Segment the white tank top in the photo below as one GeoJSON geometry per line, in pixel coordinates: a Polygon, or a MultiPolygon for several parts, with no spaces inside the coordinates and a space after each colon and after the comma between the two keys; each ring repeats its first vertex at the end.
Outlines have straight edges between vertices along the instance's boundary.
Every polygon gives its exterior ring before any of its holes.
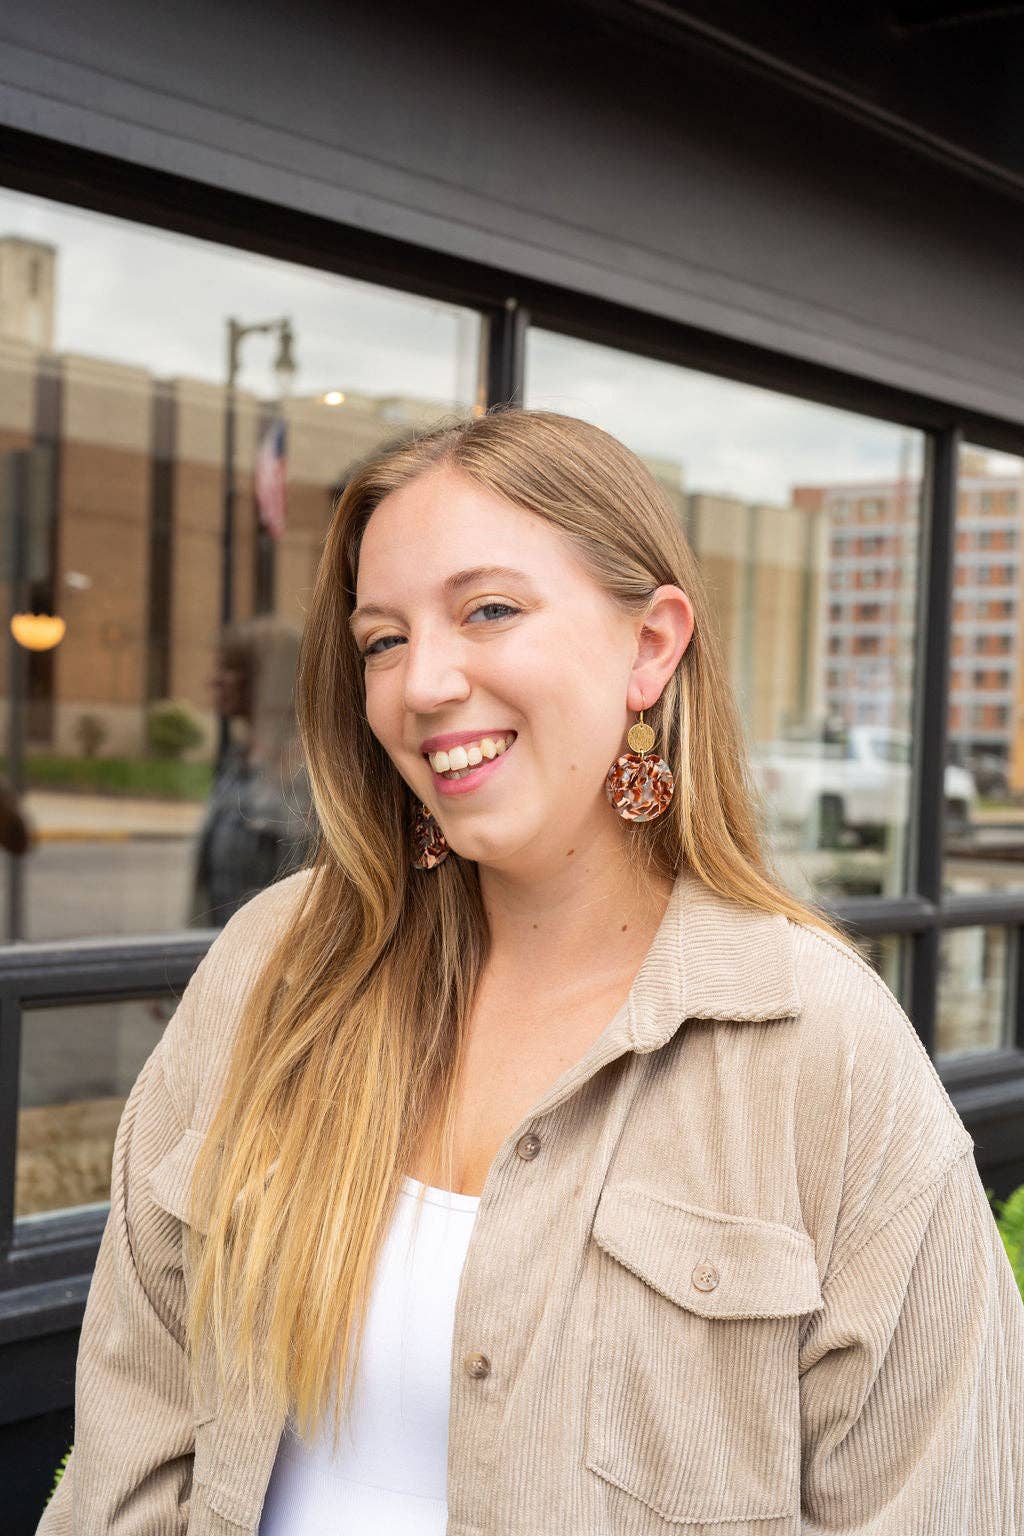
{"type": "Polygon", "coordinates": [[[461,1274],[480,1197],[427,1187],[417,1227],[413,1225],[419,1182],[405,1175],[392,1223],[382,1248],[369,1303],[350,1431],[343,1422],[337,1457],[332,1457],[330,1416],[315,1446],[308,1446],[295,1435],[291,1419],[286,1423],[266,1493],[257,1536],[433,1536],[444,1536],[447,1524],[447,1464],[451,1358],[455,1304],[461,1274]]]}

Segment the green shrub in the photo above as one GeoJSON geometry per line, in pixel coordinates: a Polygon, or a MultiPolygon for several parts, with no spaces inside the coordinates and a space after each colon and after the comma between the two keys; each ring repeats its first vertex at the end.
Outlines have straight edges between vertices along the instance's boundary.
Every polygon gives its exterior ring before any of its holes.
{"type": "Polygon", "coordinates": [[[66,1452],[56,1471],[53,1486],[47,1500],[47,1505],[55,1494],[62,1477],[65,1470],[73,1448],[73,1445],[66,1452]]]}
{"type": "MultiPolygon", "coordinates": [[[[180,800],[205,800],[209,795],[214,765],[200,761],[176,761],[147,756],[134,759],[101,757],[89,759],[34,753],[26,756],[23,769],[26,787],[33,789],[64,790],[86,793],[117,794],[180,800]]],[[[0,753],[0,772],[7,767],[0,753]]]]}
{"type": "Polygon", "coordinates": [[[90,759],[95,758],[100,748],[108,737],[107,726],[99,716],[91,713],[84,713],[79,716],[75,726],[75,735],[84,756],[90,759]]]}
{"type": "Polygon", "coordinates": [[[1024,1185],[1020,1185],[1003,1201],[996,1200],[991,1189],[985,1189],[993,1208],[997,1224],[1019,1288],[1024,1297],[1024,1185]]]}
{"type": "Polygon", "coordinates": [[[185,704],[170,699],[154,703],[149,709],[147,719],[147,733],[149,749],[154,756],[166,759],[178,759],[190,748],[200,745],[204,739],[204,733],[192,710],[185,704]]]}

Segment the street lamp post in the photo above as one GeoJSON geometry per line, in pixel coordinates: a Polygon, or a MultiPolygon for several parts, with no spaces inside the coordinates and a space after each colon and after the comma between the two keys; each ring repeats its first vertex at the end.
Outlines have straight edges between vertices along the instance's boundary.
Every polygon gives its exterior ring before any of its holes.
{"type": "MultiPolygon", "coordinates": [[[[23,716],[28,682],[28,652],[46,652],[62,642],[66,622],[54,613],[37,613],[31,600],[33,580],[39,573],[35,521],[39,514],[39,497],[47,483],[48,458],[45,450],[37,448],[12,451],[5,456],[6,483],[0,483],[0,511],[9,507],[7,548],[0,553],[7,556],[10,594],[7,776],[16,804],[24,788],[24,766],[25,728],[23,716]]],[[[24,932],[24,889],[22,856],[12,853],[7,862],[7,941],[21,940],[24,932]]]]}
{"type": "MultiPolygon", "coordinates": [[[[289,318],[246,325],[229,316],[227,323],[227,373],[224,452],[225,466],[222,539],[221,627],[231,624],[234,614],[233,587],[234,567],[236,387],[240,363],[241,341],[250,334],[278,332],[278,351],[274,367],[282,394],[286,392],[296,371],[293,350],[294,335],[289,318]]],[[[219,727],[218,764],[223,762],[230,740],[229,717],[221,714],[219,727]]]]}
{"type": "MultiPolygon", "coordinates": [[[[12,627],[15,616],[25,606],[24,599],[27,590],[28,540],[27,519],[28,487],[28,462],[25,453],[9,455],[9,503],[11,511],[9,541],[10,618],[12,627]]],[[[7,775],[17,802],[23,790],[23,702],[26,690],[27,657],[23,647],[16,642],[9,643],[8,730],[7,775]]],[[[7,942],[22,939],[24,928],[24,884],[21,858],[11,855],[7,861],[7,942]]]]}

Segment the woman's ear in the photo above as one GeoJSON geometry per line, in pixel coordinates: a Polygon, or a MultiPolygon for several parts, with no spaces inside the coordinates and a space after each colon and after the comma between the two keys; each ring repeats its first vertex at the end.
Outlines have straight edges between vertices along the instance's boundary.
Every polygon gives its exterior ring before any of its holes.
{"type": "Polygon", "coordinates": [[[637,638],[637,654],[631,674],[628,707],[635,710],[652,707],[659,697],[668,679],[675,670],[692,637],[694,626],[694,614],[689,598],[678,586],[666,584],[658,587],[653,595],[647,612],[641,621],[637,638]]]}

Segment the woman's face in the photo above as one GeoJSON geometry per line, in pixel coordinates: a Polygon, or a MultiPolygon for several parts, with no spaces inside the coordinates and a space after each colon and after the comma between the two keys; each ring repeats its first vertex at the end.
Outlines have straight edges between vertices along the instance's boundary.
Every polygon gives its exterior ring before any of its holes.
{"type": "Polygon", "coordinates": [[[676,587],[658,588],[660,617],[639,622],[623,616],[579,564],[560,530],[447,467],[426,472],[380,502],[367,523],[361,546],[352,630],[364,660],[367,716],[371,728],[411,789],[432,811],[452,848],[463,857],[506,870],[538,869],[549,859],[605,842],[617,817],[603,793],[608,767],[626,748],[625,735],[642,696],[653,705],[689,639],[693,620],[688,598],[676,587]],[[476,741],[516,734],[509,751],[458,781],[441,778],[424,755],[426,742],[449,733],[469,733],[476,741]]]}
{"type": "Polygon", "coordinates": [[[249,672],[242,658],[222,651],[216,655],[213,670],[208,680],[214,709],[218,715],[247,718],[251,711],[250,686],[249,672]]]}

